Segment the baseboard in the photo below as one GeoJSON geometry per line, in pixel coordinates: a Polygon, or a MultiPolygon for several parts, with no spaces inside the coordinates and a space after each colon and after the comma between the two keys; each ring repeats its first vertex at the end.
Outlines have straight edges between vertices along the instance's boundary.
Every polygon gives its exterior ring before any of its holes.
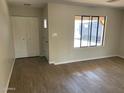
{"type": "Polygon", "coordinates": [[[119,55],[117,56],[124,59],[124,56],[119,55]]]}
{"type": "Polygon", "coordinates": [[[111,55],[109,56],[105,56],[93,58],[82,59],[76,60],[72,60],[60,62],[55,62],[51,64],[58,65],[65,64],[77,62],[84,61],[92,60],[104,58],[115,57],[117,57],[117,55],[111,55]]]}
{"type": "Polygon", "coordinates": [[[55,62],[53,61],[49,61],[49,64],[55,64],[55,62]]]}
{"type": "Polygon", "coordinates": [[[15,58],[11,68],[9,76],[7,83],[7,84],[6,88],[5,93],[7,93],[10,81],[13,70],[15,62],[15,58]]]}

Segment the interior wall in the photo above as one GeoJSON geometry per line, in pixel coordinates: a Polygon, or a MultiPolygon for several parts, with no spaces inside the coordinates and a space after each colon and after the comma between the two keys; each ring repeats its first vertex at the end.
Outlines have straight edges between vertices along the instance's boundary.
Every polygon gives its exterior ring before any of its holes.
{"type": "Polygon", "coordinates": [[[122,11],[117,9],[112,8],[100,7],[96,7],[76,6],[61,4],[49,3],[48,6],[48,11],[49,29],[49,55],[50,63],[54,63],[58,64],[62,62],[69,62],[85,60],[93,59],[97,58],[101,58],[106,57],[115,56],[119,54],[119,34],[121,30],[122,18],[122,11]],[[104,46],[98,47],[80,48],[74,48],[74,19],[75,15],[90,15],[103,16],[107,16],[107,22],[106,26],[104,46]]]}
{"type": "Polygon", "coordinates": [[[42,45],[43,53],[43,54],[49,61],[49,41],[48,37],[49,39],[48,34],[48,25],[47,28],[44,28],[44,19],[46,19],[48,23],[48,5],[45,5],[44,9],[43,7],[43,11],[42,14],[43,12],[42,19],[42,32],[41,30],[42,36],[42,43],[43,47],[42,45]]]}
{"type": "Polygon", "coordinates": [[[120,35],[120,45],[119,50],[120,48],[119,54],[120,52],[119,56],[123,58],[124,58],[124,25],[123,27],[124,23],[124,14],[123,12],[122,25],[122,29],[120,35]]]}
{"type": "Polygon", "coordinates": [[[10,11],[10,15],[13,16],[22,16],[27,17],[25,16],[30,17],[28,16],[33,17],[41,17],[42,15],[42,8],[34,8],[25,6],[25,7],[14,6],[10,6],[9,9],[10,11]]]}
{"type": "Polygon", "coordinates": [[[13,42],[12,33],[10,25],[10,19],[8,11],[8,9],[7,5],[6,0],[0,0],[0,93],[6,93],[6,90],[8,86],[10,77],[11,75],[12,70],[14,62],[14,51],[13,42]]]}

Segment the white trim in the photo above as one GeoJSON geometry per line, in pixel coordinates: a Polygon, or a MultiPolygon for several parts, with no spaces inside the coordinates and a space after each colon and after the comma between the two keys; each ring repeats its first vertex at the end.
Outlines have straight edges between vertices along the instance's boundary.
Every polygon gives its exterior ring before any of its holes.
{"type": "Polygon", "coordinates": [[[119,56],[117,57],[124,58],[124,56],[118,55],[119,56]]]}
{"type": "Polygon", "coordinates": [[[55,61],[49,61],[49,64],[55,64],[55,61]]]}
{"type": "Polygon", "coordinates": [[[10,81],[13,70],[15,62],[15,58],[14,60],[11,68],[9,75],[6,87],[5,93],[7,93],[10,81]]]}
{"type": "Polygon", "coordinates": [[[52,64],[57,65],[64,64],[77,62],[84,61],[92,60],[104,58],[114,57],[118,55],[111,55],[109,56],[105,56],[93,58],[82,59],[76,60],[72,60],[60,62],[55,62],[52,64]]]}

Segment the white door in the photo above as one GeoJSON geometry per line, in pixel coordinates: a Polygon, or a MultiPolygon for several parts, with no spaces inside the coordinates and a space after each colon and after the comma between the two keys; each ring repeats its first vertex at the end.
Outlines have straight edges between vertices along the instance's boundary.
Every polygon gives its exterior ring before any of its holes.
{"type": "Polygon", "coordinates": [[[40,55],[39,42],[39,22],[38,18],[29,18],[31,17],[27,18],[27,28],[28,26],[27,35],[27,46],[28,56],[39,56],[40,55]]]}
{"type": "Polygon", "coordinates": [[[15,54],[16,58],[27,57],[38,56],[40,55],[39,51],[40,53],[39,48],[39,22],[38,18],[28,17],[12,17],[12,28],[14,35],[15,50],[15,54]]]}

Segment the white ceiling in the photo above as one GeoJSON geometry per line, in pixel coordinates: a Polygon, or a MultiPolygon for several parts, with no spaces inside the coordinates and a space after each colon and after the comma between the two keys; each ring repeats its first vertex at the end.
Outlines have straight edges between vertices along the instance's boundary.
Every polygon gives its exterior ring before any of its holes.
{"type": "Polygon", "coordinates": [[[124,8],[124,0],[119,0],[115,2],[110,3],[106,2],[108,0],[8,0],[8,3],[11,5],[18,5],[22,6],[26,3],[27,5],[28,3],[33,5],[30,6],[35,7],[41,7],[45,4],[49,2],[58,2],[58,3],[60,2],[63,3],[61,2],[66,3],[71,3],[82,4],[93,5],[91,6],[99,5],[108,6],[120,8],[124,8]]]}

